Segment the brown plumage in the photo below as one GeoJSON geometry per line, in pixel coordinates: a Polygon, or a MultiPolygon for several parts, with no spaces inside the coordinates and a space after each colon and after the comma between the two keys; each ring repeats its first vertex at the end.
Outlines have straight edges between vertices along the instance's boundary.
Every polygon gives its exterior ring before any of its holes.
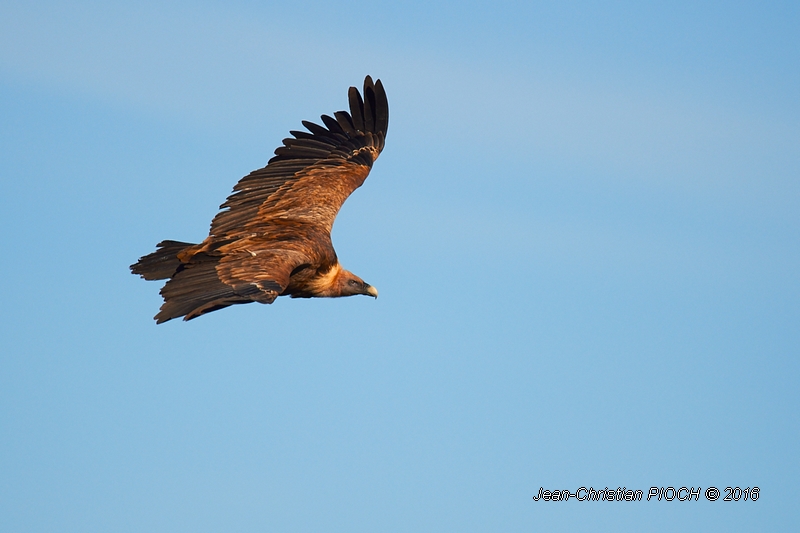
{"type": "Polygon", "coordinates": [[[325,127],[303,120],[308,132],[290,131],[294,138],[286,138],[266,166],[241,179],[212,222],[209,236],[200,245],[169,240],[158,243],[156,251],[143,257],[129,268],[147,280],[169,279],[161,291],[164,303],[155,318],[158,324],[180,316],[187,320],[231,305],[254,302],[271,303],[279,296],[304,297],[339,297],[360,294],[377,297],[377,290],[340,266],[331,241],[330,233],[337,213],[350,194],[363,183],[383,148],[388,125],[388,103],[380,79],[375,84],[369,76],[364,81],[364,99],[354,86],[348,90],[350,113],[343,111],[321,117],[325,127]]]}

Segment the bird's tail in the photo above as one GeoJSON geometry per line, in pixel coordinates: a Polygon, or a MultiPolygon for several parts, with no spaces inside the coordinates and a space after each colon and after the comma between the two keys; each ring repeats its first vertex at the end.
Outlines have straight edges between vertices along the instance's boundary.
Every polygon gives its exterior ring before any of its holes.
{"type": "Polygon", "coordinates": [[[159,243],[156,251],[140,258],[138,262],[130,266],[131,272],[140,276],[147,280],[157,280],[170,278],[176,273],[181,266],[181,262],[177,257],[180,252],[194,244],[177,241],[166,240],[159,243]]]}
{"type": "Polygon", "coordinates": [[[223,283],[217,276],[216,267],[219,257],[202,253],[193,254],[189,263],[183,263],[178,258],[178,254],[194,244],[167,240],[158,244],[156,251],[143,257],[135,264],[130,267],[132,272],[148,280],[170,279],[161,290],[164,303],[155,318],[158,324],[181,316],[187,321],[204,314],[235,304],[248,303],[252,301],[235,293],[231,287],[223,283]]]}

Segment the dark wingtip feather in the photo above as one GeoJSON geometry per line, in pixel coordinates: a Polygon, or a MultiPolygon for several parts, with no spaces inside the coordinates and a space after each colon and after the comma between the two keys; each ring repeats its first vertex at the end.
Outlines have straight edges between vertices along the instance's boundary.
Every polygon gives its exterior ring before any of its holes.
{"type": "Polygon", "coordinates": [[[312,134],[321,136],[330,137],[334,137],[331,132],[324,127],[312,122],[303,120],[302,122],[303,126],[309,130],[312,134]]]}
{"type": "Polygon", "coordinates": [[[346,135],[345,131],[337,120],[327,115],[321,115],[321,119],[331,132],[346,135]]]}
{"type": "Polygon", "coordinates": [[[343,130],[352,136],[356,136],[359,131],[356,127],[350,114],[345,111],[338,111],[334,113],[334,116],[343,130]]]}
{"type": "Polygon", "coordinates": [[[375,100],[374,87],[371,79],[368,75],[364,84],[364,126],[366,131],[375,133],[375,100]]]}
{"type": "Polygon", "coordinates": [[[353,124],[356,130],[365,131],[365,112],[364,103],[361,96],[355,87],[350,87],[348,93],[350,112],[353,124]]]}
{"type": "Polygon", "coordinates": [[[385,135],[388,130],[389,112],[387,96],[380,78],[374,83],[375,103],[375,131],[382,133],[385,135]]]}

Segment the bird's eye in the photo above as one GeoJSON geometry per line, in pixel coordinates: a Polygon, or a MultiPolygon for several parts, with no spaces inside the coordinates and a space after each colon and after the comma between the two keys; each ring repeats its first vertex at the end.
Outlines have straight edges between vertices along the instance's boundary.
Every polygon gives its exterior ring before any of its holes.
{"type": "Polygon", "coordinates": [[[359,283],[355,280],[349,280],[349,284],[354,287],[359,285],[359,283]]]}

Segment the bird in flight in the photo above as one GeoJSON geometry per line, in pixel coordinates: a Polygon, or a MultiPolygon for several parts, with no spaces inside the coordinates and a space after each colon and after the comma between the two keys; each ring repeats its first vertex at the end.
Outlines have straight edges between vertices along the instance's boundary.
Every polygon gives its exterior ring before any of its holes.
{"type": "Polygon", "coordinates": [[[139,259],[130,270],[147,280],[169,279],[160,291],[164,302],[155,318],[158,324],[181,316],[185,321],[236,304],[255,302],[270,304],[279,296],[308,298],[365,295],[377,297],[379,291],[340,266],[331,239],[331,230],[338,211],[353,191],[362,185],[383,148],[388,125],[388,103],[382,83],[366,76],[362,96],[355,87],[349,87],[349,112],[339,111],[330,116],[322,115],[323,126],[307,121],[302,122],[307,131],[291,131],[265,167],[254,171],[240,180],[212,221],[209,236],[199,244],[167,240],[158,243],[156,251],[139,259]]]}

